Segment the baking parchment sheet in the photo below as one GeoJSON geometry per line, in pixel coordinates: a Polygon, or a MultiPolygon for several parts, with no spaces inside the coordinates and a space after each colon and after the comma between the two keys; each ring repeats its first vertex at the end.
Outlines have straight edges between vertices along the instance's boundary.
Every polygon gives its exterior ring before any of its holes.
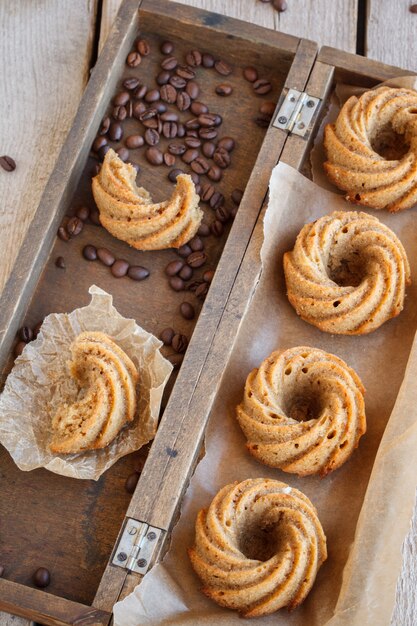
{"type": "Polygon", "coordinates": [[[95,285],[88,290],[92,297],[89,305],[75,310],[68,314],[51,314],[46,317],[36,340],[28,344],[21,355],[17,358],[0,397],[0,442],[5,446],[20,469],[26,471],[42,467],[59,474],[76,478],[96,480],[121,457],[137,450],[151,440],[155,436],[163,390],[172,370],[172,366],[160,353],[161,341],[143,329],[132,319],[124,318],[112,305],[112,296],[95,285]],[[131,425],[123,429],[113,442],[104,449],[69,455],[57,455],[50,452],[48,445],[51,435],[50,425],[52,416],[60,403],[74,401],[78,392],[77,385],[69,374],[67,364],[71,357],[70,345],[79,333],[87,330],[104,332],[111,336],[133,361],[138,368],[139,374],[137,415],[131,425]]]}
{"type": "MultiPolygon", "coordinates": [[[[409,257],[414,283],[408,288],[405,308],[401,314],[369,335],[356,337],[329,335],[302,321],[287,301],[282,265],[283,252],[292,249],[297,233],[305,223],[336,210],[355,210],[339,195],[322,189],[285,164],[280,163],[271,175],[269,205],[265,216],[262,255],[263,272],[242,325],[211,414],[206,437],[206,454],[197,467],[183,502],[181,517],[173,532],[171,547],[163,562],[152,569],[132,594],[114,607],[115,626],[191,624],[242,625],[239,615],[217,606],[199,591],[200,581],[193,573],[187,554],[187,547],[193,545],[195,517],[200,508],[207,507],[218,490],[227,483],[252,477],[276,478],[303,491],[316,506],[327,537],[329,556],[319,572],[314,587],[303,605],[289,615],[285,610],[256,621],[263,625],[322,626],[331,619],[340,592],[343,571],[353,541],[358,518],[377,450],[401,385],[417,325],[417,234],[415,209],[392,215],[384,211],[370,211],[395,232],[404,245],[409,257]],[[345,465],[325,478],[311,477],[301,478],[261,465],[246,452],[245,439],[235,419],[235,407],[241,401],[246,375],[274,350],[308,344],[336,354],[356,370],[366,387],[367,434],[361,439],[359,447],[345,465]]],[[[350,611],[347,621],[337,617],[331,622],[332,626],[343,624],[367,626],[389,624],[395,593],[395,585],[401,562],[401,545],[407,530],[414,500],[417,454],[417,393],[410,381],[416,378],[416,357],[414,356],[390,427],[391,439],[381,462],[384,473],[374,483],[368,509],[361,522],[361,540],[350,570],[355,588],[349,586],[349,578],[345,576],[345,589],[349,591],[340,605],[342,611],[350,611]],[[353,617],[358,610],[357,601],[370,610],[371,620],[353,617]]]]}

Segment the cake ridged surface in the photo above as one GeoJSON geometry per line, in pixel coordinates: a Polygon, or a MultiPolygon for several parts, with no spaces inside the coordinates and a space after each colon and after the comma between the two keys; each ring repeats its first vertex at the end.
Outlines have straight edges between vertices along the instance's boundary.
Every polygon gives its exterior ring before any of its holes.
{"type": "Polygon", "coordinates": [[[293,251],[284,254],[284,268],[288,299],[300,317],[323,331],[336,334],[357,335],[372,332],[387,320],[398,315],[404,307],[405,287],[411,283],[409,263],[404,248],[396,235],[376,218],[364,212],[335,212],[304,226],[297,237],[293,251]]]}
{"type": "Polygon", "coordinates": [[[327,176],[338,187],[347,192],[346,198],[351,202],[379,209],[386,208],[391,211],[399,211],[412,207],[417,201],[417,91],[384,86],[365,93],[361,97],[351,96],[343,106],[335,123],[326,125],[324,136],[324,145],[327,155],[327,161],[324,165],[327,176]],[[403,140],[400,151],[398,144],[399,134],[403,140]],[[374,150],[377,145],[384,156],[374,150]]]}
{"type": "Polygon", "coordinates": [[[99,210],[101,223],[113,236],[126,242],[133,247],[142,250],[157,250],[169,248],[177,248],[189,241],[196,233],[204,215],[199,207],[199,197],[196,193],[194,183],[189,175],[179,174],[176,185],[170,200],[159,203],[153,203],[151,196],[144,188],[138,187],[135,182],[136,172],[132,165],[123,163],[114,151],[110,149],[107,153],[99,173],[93,178],[92,187],[94,198],[99,210]]]}
{"type": "Polygon", "coordinates": [[[243,617],[258,617],[272,613],[285,606],[292,610],[304,600],[313,586],[318,569],[327,558],[326,539],[315,508],[305,495],[280,481],[258,478],[228,485],[219,491],[207,510],[201,510],[197,516],[195,545],[189,552],[193,568],[204,583],[203,592],[221,606],[239,611],[243,617]]]}
{"type": "Polygon", "coordinates": [[[364,398],[364,388],[357,374],[340,358],[318,349],[302,346],[289,349],[283,352],[275,351],[256,369],[249,374],[246,382],[243,401],[237,408],[237,419],[248,441],[247,448],[255,458],[266,465],[303,476],[314,474],[326,475],[339,467],[349,458],[366,429],[364,398]]]}
{"type": "Polygon", "coordinates": [[[124,426],[133,420],[136,409],[136,385],[138,381],[138,373],[134,364],[126,354],[113,340],[103,333],[97,332],[84,332],[79,335],[71,346],[72,359],[69,365],[70,372],[80,387],[79,398],[72,404],[63,403],[58,409],[52,419],[52,437],[50,448],[52,452],[63,454],[77,453],[85,450],[103,448],[110,444],[124,426]]]}

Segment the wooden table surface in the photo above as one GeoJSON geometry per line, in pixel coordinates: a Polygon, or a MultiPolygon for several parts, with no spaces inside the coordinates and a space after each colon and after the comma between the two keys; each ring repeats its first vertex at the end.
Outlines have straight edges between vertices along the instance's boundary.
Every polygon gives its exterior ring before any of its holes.
{"type": "MultiPolygon", "coordinates": [[[[6,0],[0,3],[0,56],[2,60],[0,100],[0,153],[13,156],[18,168],[10,174],[0,170],[0,248],[3,254],[0,269],[0,290],[6,282],[45,185],[75,114],[92,66],[107,37],[121,0],[44,0],[40,2],[6,0]]],[[[185,4],[197,6],[315,41],[320,45],[329,45],[351,52],[357,52],[386,63],[417,71],[417,15],[409,11],[411,0],[288,0],[288,11],[279,14],[270,5],[257,0],[181,0],[185,4]]],[[[410,536],[404,558],[401,586],[396,598],[395,626],[413,626],[417,625],[416,592],[417,569],[416,564],[417,538],[415,533],[410,536]]],[[[20,626],[29,622],[0,613],[0,626],[20,626]]]]}

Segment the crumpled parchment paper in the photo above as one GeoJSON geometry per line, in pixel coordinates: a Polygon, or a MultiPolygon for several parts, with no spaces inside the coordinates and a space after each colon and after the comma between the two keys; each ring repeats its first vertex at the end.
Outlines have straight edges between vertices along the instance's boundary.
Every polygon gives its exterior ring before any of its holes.
{"type": "Polygon", "coordinates": [[[112,296],[95,285],[88,290],[92,297],[89,305],[75,310],[68,314],[51,314],[46,317],[37,338],[26,346],[22,354],[17,358],[0,397],[0,442],[5,446],[20,469],[26,471],[41,467],[62,475],[76,478],[96,480],[121,457],[137,450],[151,440],[155,436],[163,390],[172,370],[172,366],[160,353],[161,341],[143,329],[132,319],[128,319],[119,314],[112,303],[112,296]],[[67,362],[70,358],[70,345],[79,333],[87,330],[104,332],[113,338],[134,362],[139,371],[138,400],[137,414],[132,424],[122,430],[113,442],[104,449],[69,455],[57,455],[50,452],[48,445],[51,435],[51,418],[60,402],[75,400],[77,393],[77,385],[68,373],[67,362]]]}

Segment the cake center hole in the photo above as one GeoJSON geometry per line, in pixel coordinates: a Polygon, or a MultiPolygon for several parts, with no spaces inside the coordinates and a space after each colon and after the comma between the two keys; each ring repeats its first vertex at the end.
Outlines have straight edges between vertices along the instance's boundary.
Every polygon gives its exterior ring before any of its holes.
{"type": "Polygon", "coordinates": [[[399,134],[394,131],[390,123],[380,129],[379,129],[371,139],[371,145],[372,149],[385,159],[388,160],[400,160],[409,150],[410,146],[406,141],[404,135],[399,134]]]}
{"type": "Polygon", "coordinates": [[[339,286],[351,286],[356,287],[361,283],[364,277],[365,269],[365,265],[358,252],[353,250],[350,254],[342,255],[343,256],[337,255],[329,258],[328,265],[328,272],[329,278],[339,286]]]}
{"type": "Polygon", "coordinates": [[[243,529],[239,543],[239,548],[246,558],[264,562],[268,560],[278,553],[281,542],[279,530],[279,525],[268,526],[264,528],[260,527],[258,523],[249,524],[243,529]]]}
{"type": "Polygon", "coordinates": [[[319,418],[321,411],[321,404],[318,398],[304,395],[302,396],[297,396],[291,399],[288,404],[287,416],[298,421],[306,421],[319,418]]]}

